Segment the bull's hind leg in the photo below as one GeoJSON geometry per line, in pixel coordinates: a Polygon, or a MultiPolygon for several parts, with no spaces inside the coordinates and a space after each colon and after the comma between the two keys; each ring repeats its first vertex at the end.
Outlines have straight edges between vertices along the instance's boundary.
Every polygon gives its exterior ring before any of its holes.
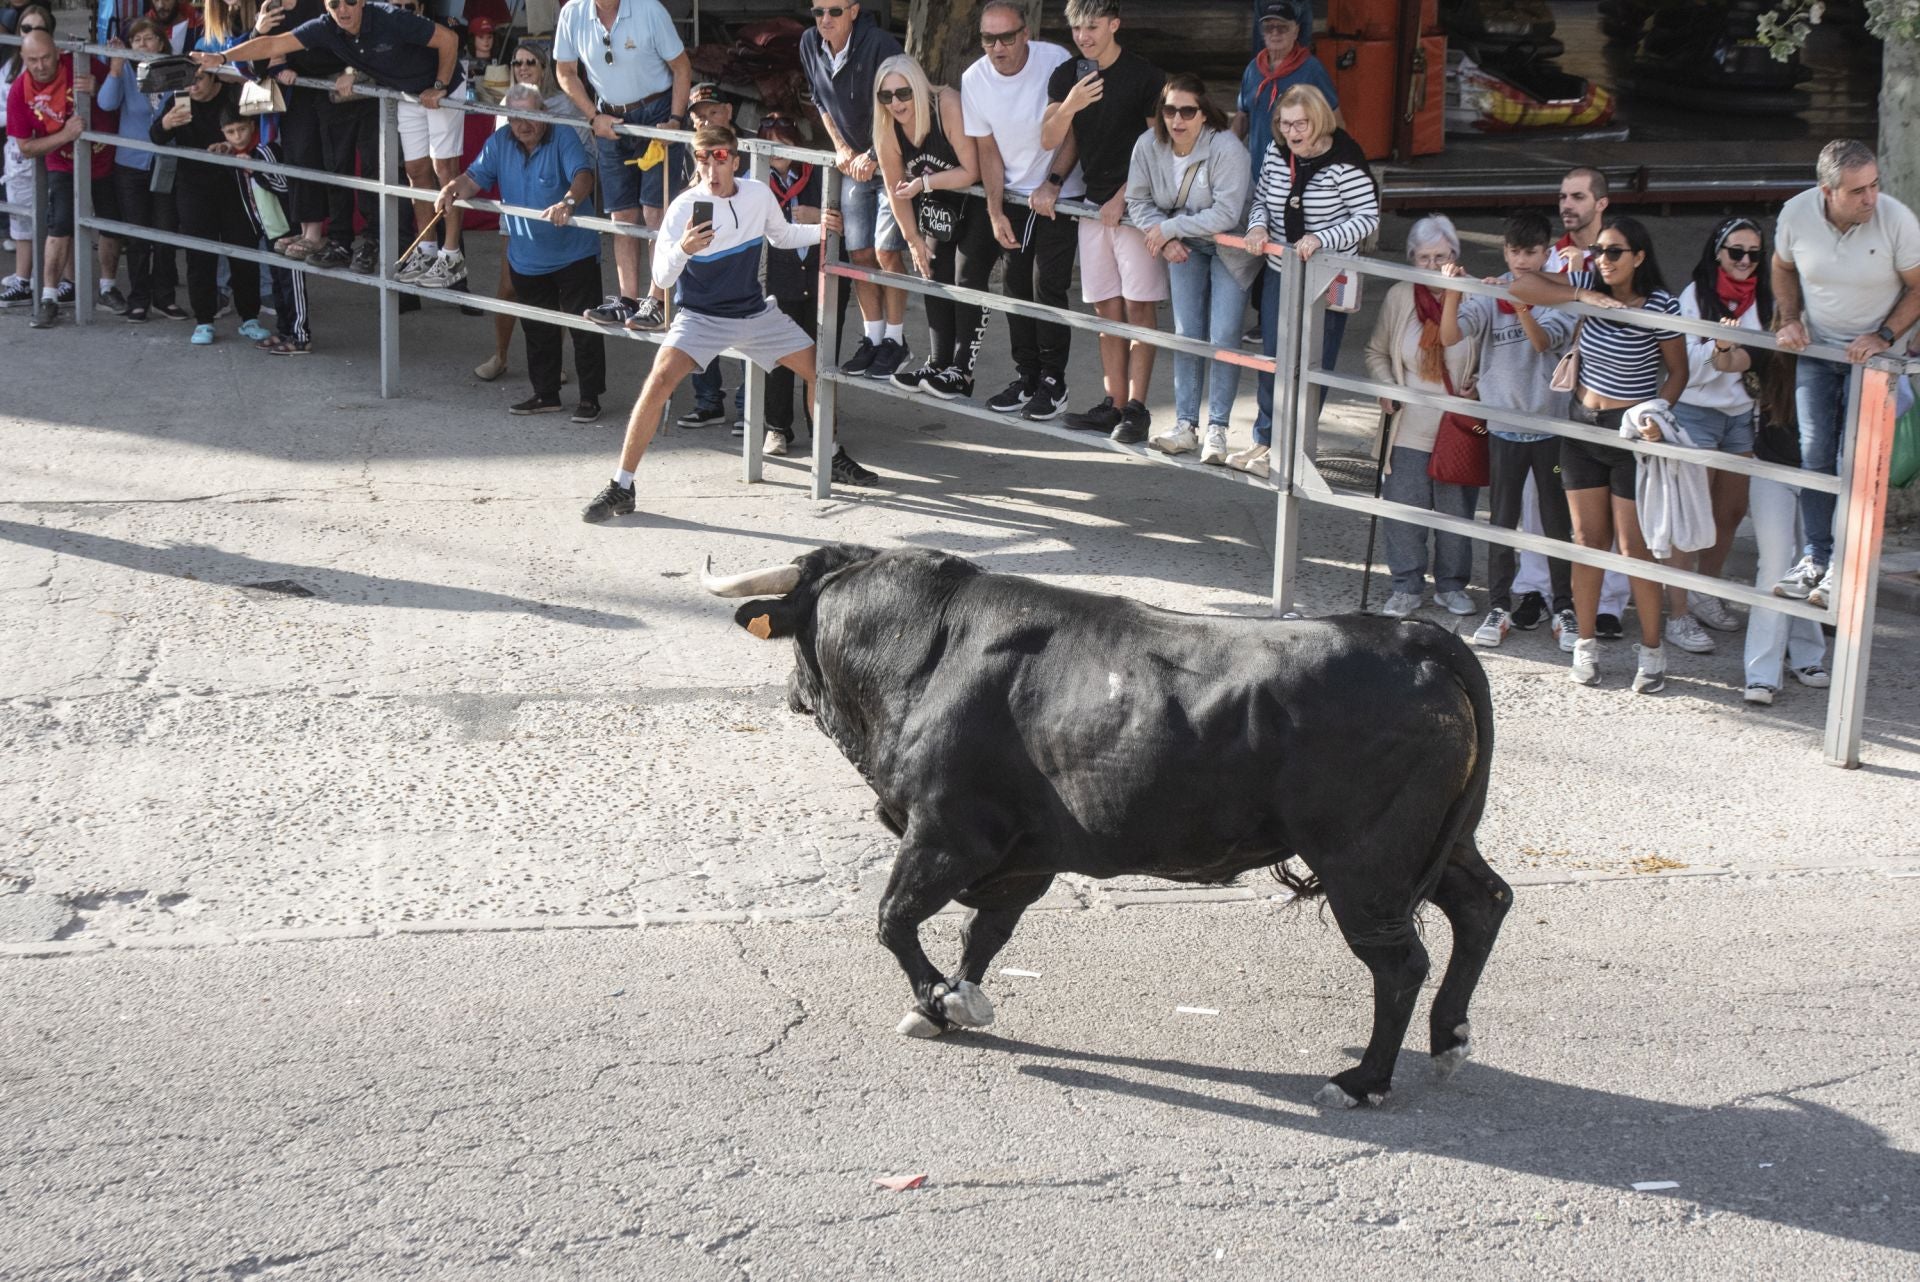
{"type": "Polygon", "coordinates": [[[992,1022],[994,1012],[991,1002],[981,987],[992,961],[1010,938],[1025,910],[1045,894],[1054,880],[1051,874],[1001,880],[988,888],[970,890],[957,897],[972,910],[963,929],[961,963],[949,983],[949,994],[942,999],[942,1010],[953,1022],[969,1027],[984,1027],[992,1022]]]}
{"type": "MultiPolygon", "coordinates": [[[[910,833],[901,843],[879,910],[879,939],[894,954],[911,985],[915,1003],[897,1029],[907,1036],[936,1037],[958,1024],[973,1024],[985,996],[973,987],[971,993],[949,984],[929,959],[920,942],[919,929],[926,920],[962,894],[986,862],[955,850],[931,848],[910,833]]],[[[987,1005],[979,1024],[991,1018],[991,1006],[987,1005]]]]}
{"type": "Polygon", "coordinates": [[[1437,1074],[1444,1080],[1467,1059],[1471,1049],[1468,1007],[1512,899],[1511,889],[1484,861],[1471,840],[1458,844],[1430,899],[1447,916],[1453,935],[1451,958],[1431,1010],[1432,1057],[1437,1074]]]}
{"type": "Polygon", "coordinates": [[[1359,1064],[1334,1076],[1315,1098],[1324,1106],[1349,1108],[1362,1103],[1381,1104],[1391,1089],[1392,1073],[1429,966],[1428,955],[1417,934],[1410,916],[1390,917],[1376,914],[1329,887],[1328,902],[1351,950],[1371,971],[1374,989],[1374,1016],[1370,1039],[1359,1064]]]}

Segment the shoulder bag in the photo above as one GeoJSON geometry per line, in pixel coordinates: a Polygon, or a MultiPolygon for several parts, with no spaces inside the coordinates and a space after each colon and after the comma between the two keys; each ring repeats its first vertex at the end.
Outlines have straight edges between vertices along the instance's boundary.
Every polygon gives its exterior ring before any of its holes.
{"type": "MultiPolygon", "coordinates": [[[[1482,487],[1490,484],[1490,462],[1487,427],[1484,421],[1452,410],[1442,414],[1427,467],[1428,474],[1434,481],[1466,487],[1482,487]]],[[[1442,364],[1443,381],[1448,395],[1456,395],[1450,374],[1442,364]]]]}
{"type": "Polygon", "coordinates": [[[285,112],[285,104],[279,83],[271,79],[263,81],[246,81],[241,84],[237,111],[243,116],[255,116],[285,112]]]}
{"type": "Polygon", "coordinates": [[[1568,349],[1556,365],[1550,380],[1550,388],[1555,391],[1570,392],[1575,390],[1578,382],[1579,360],[1579,337],[1586,318],[1582,316],[1577,322],[1569,341],[1568,349]]]}

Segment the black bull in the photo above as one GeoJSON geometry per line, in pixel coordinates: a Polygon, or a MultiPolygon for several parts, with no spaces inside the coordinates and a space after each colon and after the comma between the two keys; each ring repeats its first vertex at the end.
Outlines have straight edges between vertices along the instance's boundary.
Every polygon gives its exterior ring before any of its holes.
{"type": "Polygon", "coordinates": [[[703,582],[718,596],[769,596],[740,605],[735,620],[758,638],[794,638],[791,705],[813,716],[877,793],[877,816],[901,841],[880,909],[880,939],[905,969],[916,1002],[900,1031],[924,1036],[991,1021],[992,1007],[978,987],[1024,911],[1065,871],[1101,879],[1134,873],[1209,884],[1295,858],[1309,871],[1281,875],[1299,891],[1323,893],[1339,928],[1374,980],[1373,1032],[1360,1063],[1332,1078],[1320,1100],[1346,1106],[1383,1099],[1429,963],[1413,914],[1428,899],[1449,919],[1455,946],[1431,1011],[1431,1054],[1443,1077],[1468,1055],[1468,1005],[1512,897],[1473,840],[1485,804],[1493,740],[1490,690],[1478,660],[1458,638],[1428,623],[1351,615],[1310,621],[1195,617],[998,573],[938,552],[839,545],[814,549],[791,564],[703,582]],[[951,900],[970,907],[959,970],[944,977],[920,947],[919,926],[951,900]]]}

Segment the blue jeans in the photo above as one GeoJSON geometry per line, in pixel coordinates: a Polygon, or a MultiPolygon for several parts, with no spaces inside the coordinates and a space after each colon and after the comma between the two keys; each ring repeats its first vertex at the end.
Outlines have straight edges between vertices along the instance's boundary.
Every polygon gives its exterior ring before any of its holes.
{"type": "MultiPolygon", "coordinates": [[[[1472,563],[1472,541],[1464,535],[1439,532],[1385,518],[1383,534],[1386,561],[1395,593],[1423,594],[1428,564],[1429,534],[1433,541],[1433,576],[1435,592],[1463,590],[1470,579],[1472,563]]],[[[1382,496],[1387,500],[1443,514],[1471,519],[1477,506],[1478,489],[1435,481],[1427,473],[1430,451],[1397,446],[1391,451],[1390,470],[1384,478],[1382,496]]]]}
{"type": "MultiPolygon", "coordinates": [[[[1795,404],[1800,427],[1801,465],[1807,470],[1836,476],[1846,409],[1846,394],[1850,367],[1834,362],[1804,358],[1797,363],[1795,404]]],[[[1833,521],[1837,496],[1804,488],[1799,491],[1799,505],[1805,536],[1804,554],[1822,567],[1830,564],[1833,547],[1833,521]]]]}
{"type": "MultiPolygon", "coordinates": [[[[1238,349],[1246,306],[1246,294],[1218,254],[1190,247],[1186,262],[1167,264],[1176,335],[1205,341],[1225,350],[1238,349]]],[[[1174,397],[1177,423],[1197,425],[1202,388],[1208,388],[1208,424],[1229,425],[1239,380],[1239,365],[1195,355],[1176,354],[1174,360],[1174,397]]]]}
{"type": "MultiPolygon", "coordinates": [[[[1259,308],[1263,353],[1271,358],[1277,353],[1280,282],[1279,271],[1270,264],[1264,274],[1259,308]]],[[[1256,379],[1256,415],[1253,429],[1254,439],[1257,444],[1270,444],[1274,376],[1262,373],[1256,379]]],[[[1321,368],[1327,371],[1335,370],[1349,314],[1344,312],[1326,311],[1324,320],[1321,368]]],[[[1316,387],[1315,417],[1324,406],[1327,388],[1316,387]]]]}
{"type": "MultiPolygon", "coordinates": [[[[708,366],[695,372],[690,379],[694,394],[696,408],[700,410],[723,410],[725,403],[724,379],[720,357],[716,357],[708,366]]],[[[737,414],[744,414],[744,373],[742,384],[735,390],[735,405],[737,414]]]]}
{"type": "MultiPolygon", "coordinates": [[[[663,163],[645,171],[625,162],[638,159],[651,147],[653,139],[620,135],[611,140],[590,136],[589,140],[596,163],[601,205],[609,214],[635,208],[662,208],[668,163],[663,163]]],[[[648,126],[660,125],[671,109],[670,93],[661,93],[626,113],[621,123],[648,126]]]]}

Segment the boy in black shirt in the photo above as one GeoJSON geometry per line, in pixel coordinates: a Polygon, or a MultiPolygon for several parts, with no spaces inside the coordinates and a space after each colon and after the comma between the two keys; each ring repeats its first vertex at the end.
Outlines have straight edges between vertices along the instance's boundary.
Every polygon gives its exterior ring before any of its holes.
{"type": "MultiPolygon", "coordinates": [[[[276,266],[270,268],[278,333],[255,340],[256,347],[273,355],[298,355],[310,352],[309,318],[304,273],[276,266]]],[[[283,230],[288,221],[289,183],[284,175],[267,171],[233,171],[244,208],[262,249],[270,248],[276,229],[283,230]]],[[[279,144],[261,141],[255,118],[241,115],[236,105],[224,106],[220,117],[222,132],[233,156],[253,158],[272,165],[284,164],[279,144]]]]}
{"type": "MultiPolygon", "coordinates": [[[[1069,0],[1065,14],[1081,57],[1059,65],[1048,82],[1049,106],[1043,119],[1041,146],[1057,148],[1072,130],[1090,202],[1102,206],[1101,218],[1079,221],[1079,247],[1083,296],[1101,318],[1152,328],[1156,324],[1158,303],[1169,296],[1165,262],[1147,250],[1144,234],[1126,223],[1125,191],[1134,143],[1148,126],[1164,82],[1164,74],[1141,57],[1122,50],[1115,40],[1120,24],[1118,0],[1069,0]]],[[[1069,428],[1108,432],[1115,442],[1136,444],[1146,441],[1151,423],[1146,404],[1155,352],[1150,345],[1102,335],[1100,343],[1106,397],[1097,407],[1064,418],[1069,428]]]]}
{"type": "MultiPolygon", "coordinates": [[[[183,160],[177,167],[174,190],[180,231],[186,235],[249,249],[256,247],[259,239],[250,221],[231,168],[183,160]]],[[[208,72],[202,70],[191,87],[168,98],[150,127],[150,139],[155,143],[224,155],[232,154],[220,124],[221,114],[234,104],[234,93],[208,72]]],[[[186,277],[189,302],[196,324],[189,341],[194,345],[209,345],[215,340],[214,316],[218,308],[217,256],[191,248],[186,251],[186,277]]],[[[237,263],[230,279],[234,306],[241,318],[240,335],[254,343],[270,334],[259,322],[259,274],[252,263],[237,263]]]]}

